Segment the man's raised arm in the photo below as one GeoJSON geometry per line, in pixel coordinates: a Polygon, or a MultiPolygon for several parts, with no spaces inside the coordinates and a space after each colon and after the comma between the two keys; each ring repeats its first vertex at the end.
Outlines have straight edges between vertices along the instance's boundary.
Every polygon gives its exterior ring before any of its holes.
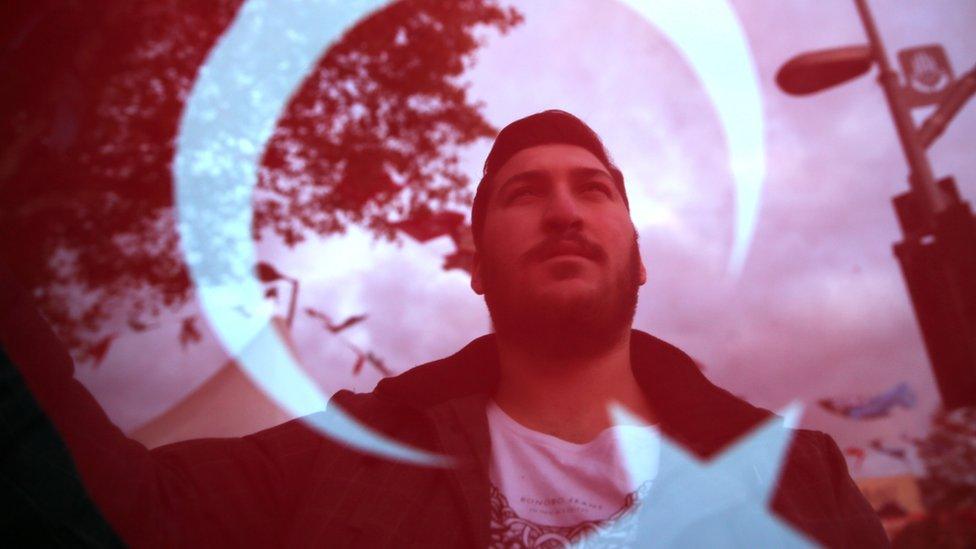
{"type": "Polygon", "coordinates": [[[150,451],[114,426],[91,394],[73,376],[73,363],[66,350],[4,265],[0,265],[0,430],[0,479],[5,485],[4,504],[25,505],[17,511],[39,526],[45,524],[63,531],[54,539],[85,540],[94,546],[118,543],[88,506],[64,448],[65,444],[84,485],[100,512],[125,542],[134,546],[272,545],[288,510],[319,446],[316,434],[297,421],[242,439],[209,439],[177,443],[150,451]]]}

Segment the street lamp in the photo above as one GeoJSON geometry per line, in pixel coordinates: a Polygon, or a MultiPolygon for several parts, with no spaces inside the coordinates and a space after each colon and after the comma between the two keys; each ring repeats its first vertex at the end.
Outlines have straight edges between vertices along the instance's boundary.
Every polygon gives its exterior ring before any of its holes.
{"type": "Polygon", "coordinates": [[[951,176],[936,182],[926,151],[976,90],[976,66],[957,80],[940,45],[930,45],[903,50],[898,54],[907,82],[903,85],[898,73],[890,65],[880,36],[865,0],[853,0],[868,38],[868,44],[842,47],[801,54],[784,64],[777,73],[776,82],[783,91],[793,95],[805,95],[818,92],[858,77],[876,65],[879,70],[879,79],[910,171],[908,179],[910,190],[894,198],[893,202],[904,238],[892,247],[900,263],[944,405],[947,409],[976,404],[976,221],[968,204],[961,199],[951,176]],[[937,104],[936,110],[917,129],[911,115],[911,107],[937,104]]]}
{"type": "Polygon", "coordinates": [[[805,53],[791,59],[777,72],[776,81],[780,88],[793,95],[806,95],[818,92],[843,83],[860,76],[868,71],[874,63],[870,47],[865,45],[855,45],[805,53]]]}
{"type": "Polygon", "coordinates": [[[264,283],[271,283],[280,280],[284,280],[292,284],[292,288],[286,320],[286,325],[291,329],[295,313],[299,283],[297,279],[284,275],[267,262],[262,261],[257,263],[255,270],[258,279],[264,283]]]}

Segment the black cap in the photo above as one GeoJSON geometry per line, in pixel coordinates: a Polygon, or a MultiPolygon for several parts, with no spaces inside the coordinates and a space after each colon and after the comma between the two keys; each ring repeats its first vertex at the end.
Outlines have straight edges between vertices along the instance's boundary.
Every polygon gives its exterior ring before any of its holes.
{"type": "Polygon", "coordinates": [[[628,210],[629,204],[624,185],[623,175],[610,159],[605,147],[597,134],[585,123],[577,117],[565,111],[559,110],[546,110],[512,122],[500,131],[485,161],[482,178],[478,185],[472,208],[472,231],[476,248],[480,249],[486,211],[493,184],[493,179],[498,170],[512,157],[520,151],[532,147],[550,144],[565,144],[579,146],[591,152],[609,171],[628,210]]]}

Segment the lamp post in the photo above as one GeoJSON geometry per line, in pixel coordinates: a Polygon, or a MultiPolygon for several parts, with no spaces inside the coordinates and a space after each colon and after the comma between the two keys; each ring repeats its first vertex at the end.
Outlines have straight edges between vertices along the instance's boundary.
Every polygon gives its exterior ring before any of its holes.
{"type": "Polygon", "coordinates": [[[258,279],[264,283],[271,283],[280,280],[284,280],[292,284],[292,288],[286,320],[286,324],[290,330],[292,326],[296,307],[299,282],[296,278],[289,277],[281,273],[270,264],[266,262],[262,261],[257,263],[255,270],[258,279]]]}
{"type": "Polygon", "coordinates": [[[976,90],[976,67],[955,80],[941,46],[933,45],[903,50],[900,55],[907,82],[903,86],[899,74],[890,64],[881,38],[865,0],[853,0],[868,39],[868,44],[828,49],[796,56],[781,67],[776,76],[778,87],[793,95],[805,95],[818,92],[860,76],[876,65],[879,70],[879,79],[909,168],[909,191],[895,197],[893,201],[904,239],[892,247],[900,263],[944,405],[947,409],[976,404],[976,221],[968,204],[961,200],[952,177],[936,181],[926,151],[976,90]],[[917,129],[911,114],[911,107],[936,103],[936,111],[917,129]]]}

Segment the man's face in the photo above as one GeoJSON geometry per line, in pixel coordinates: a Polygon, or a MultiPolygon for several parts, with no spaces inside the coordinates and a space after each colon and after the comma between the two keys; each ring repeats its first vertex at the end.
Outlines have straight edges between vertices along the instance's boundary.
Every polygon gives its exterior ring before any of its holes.
{"type": "Polygon", "coordinates": [[[600,345],[599,338],[618,337],[622,328],[629,328],[636,302],[637,287],[645,282],[646,275],[637,250],[635,231],[624,201],[605,166],[587,149],[571,145],[553,144],[527,148],[517,153],[500,168],[492,182],[493,188],[487,206],[480,250],[476,256],[471,288],[484,295],[499,334],[526,338],[527,345],[536,342],[562,349],[568,337],[590,340],[590,344],[600,345]]]}

